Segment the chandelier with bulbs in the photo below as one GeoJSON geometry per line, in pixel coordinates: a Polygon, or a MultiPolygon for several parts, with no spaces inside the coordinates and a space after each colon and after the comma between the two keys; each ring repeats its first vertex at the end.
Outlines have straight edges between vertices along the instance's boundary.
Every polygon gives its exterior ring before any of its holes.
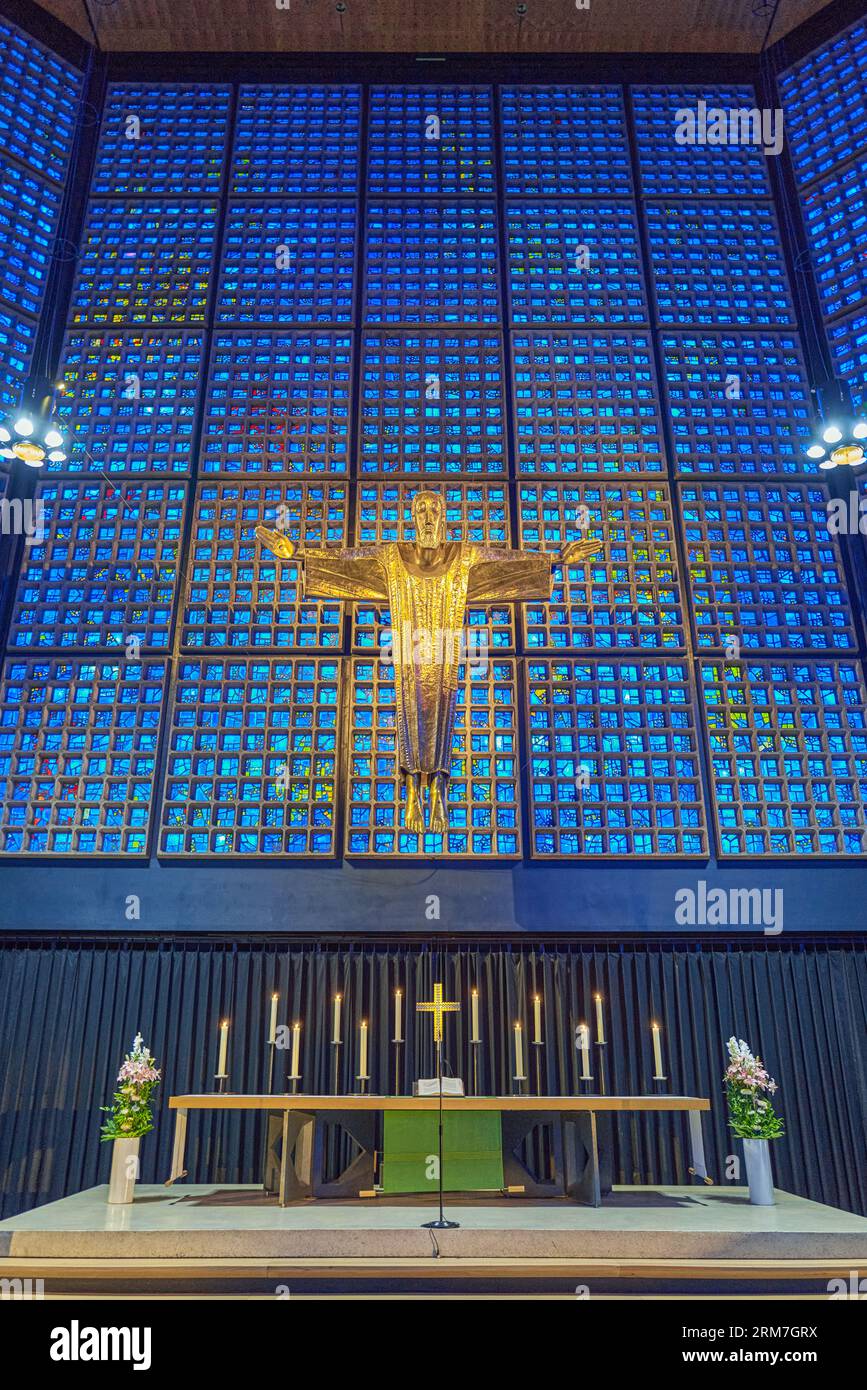
{"type": "Polygon", "coordinates": [[[867,419],[849,419],[830,422],[822,426],[806,452],[809,457],[816,460],[820,469],[830,470],[843,466],[857,468],[867,463],[867,419]]]}
{"type": "Polygon", "coordinates": [[[831,382],[819,392],[822,419],[817,424],[811,443],[806,447],[806,454],[823,470],[829,471],[841,467],[858,468],[867,463],[867,419],[856,416],[845,381],[831,382]]]}
{"type": "Polygon", "coordinates": [[[38,392],[0,423],[0,457],[21,460],[29,467],[41,468],[46,462],[61,463],[67,459],[65,435],[61,423],[55,416],[55,394],[63,391],[63,385],[58,385],[55,390],[44,395],[38,392]]]}

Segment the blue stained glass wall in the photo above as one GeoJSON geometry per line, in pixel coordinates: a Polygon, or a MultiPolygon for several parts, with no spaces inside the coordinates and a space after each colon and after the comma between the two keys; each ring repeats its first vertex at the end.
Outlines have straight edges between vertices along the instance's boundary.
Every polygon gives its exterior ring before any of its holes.
{"type": "Polygon", "coordinates": [[[829,342],[837,373],[847,381],[857,409],[867,406],[867,205],[865,198],[867,114],[864,75],[867,58],[867,25],[862,21],[850,27],[780,74],[778,80],[785,116],[788,144],[795,171],[812,262],[829,342]]]}
{"type": "Polygon", "coordinates": [[[5,19],[0,17],[0,407],[15,406],[28,376],[48,276],[54,257],[64,252],[56,243],[64,191],[78,118],[83,77],[74,67],[5,19]]]}
{"type": "MultiPolygon", "coordinates": [[[[864,766],[859,632],[839,543],[827,530],[823,484],[803,471],[810,395],[765,156],[755,146],[678,143],[678,112],[755,104],[746,85],[111,83],[108,87],[61,361],[71,454],[39,482],[39,533],[24,547],[9,630],[0,724],[0,767],[10,792],[0,852],[206,859],[434,857],[466,862],[862,855],[864,766]],[[278,527],[301,544],[333,546],[412,540],[411,496],[421,483],[443,493],[450,539],[551,553],[551,602],[471,604],[458,700],[447,836],[408,834],[398,778],[388,606],[305,595],[301,558],[280,563],[255,538],[256,526],[278,527]],[[599,542],[597,557],[562,565],[559,548],[583,536],[599,542]],[[91,697],[101,711],[91,748],[81,709],[91,697]],[[109,719],[106,693],[114,680],[122,696],[109,719]]],[[[830,136],[809,176],[826,182],[813,236],[827,241],[827,309],[842,361],[856,362],[867,333],[859,273],[837,239],[836,196],[859,213],[856,160],[833,163],[830,136]]],[[[41,224],[52,208],[51,194],[33,201],[26,266],[11,249],[0,265],[0,341],[23,360],[39,290],[41,224]]],[[[14,160],[19,201],[33,178],[55,189],[55,174],[14,160]]]]}

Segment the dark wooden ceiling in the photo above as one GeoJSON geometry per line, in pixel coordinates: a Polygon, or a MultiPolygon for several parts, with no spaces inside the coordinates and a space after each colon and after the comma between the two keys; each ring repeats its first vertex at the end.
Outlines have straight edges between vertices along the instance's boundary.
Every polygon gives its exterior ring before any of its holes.
{"type": "MultiPolygon", "coordinates": [[[[434,52],[495,53],[531,52],[748,53],[761,50],[774,0],[589,0],[588,9],[577,8],[584,0],[435,0],[86,0],[103,49],[110,51],[224,52],[243,53],[348,51],[414,53],[434,52]]],[[[827,5],[829,0],[779,0],[770,41],[778,39],[827,5]]],[[[39,0],[43,8],[89,39],[83,0],[39,0]]]]}

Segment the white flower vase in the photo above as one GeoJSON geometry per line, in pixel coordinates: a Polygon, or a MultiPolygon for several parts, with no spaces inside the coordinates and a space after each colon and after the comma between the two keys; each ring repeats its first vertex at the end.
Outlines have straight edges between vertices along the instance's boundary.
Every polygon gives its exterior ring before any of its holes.
{"type": "Polygon", "coordinates": [[[744,1139],[743,1143],[747,1178],[751,1204],[767,1206],[774,1205],[775,1201],[770,1152],[770,1141],[766,1139],[744,1139]]]}
{"type": "Polygon", "coordinates": [[[135,1186],[139,1171],[139,1157],[140,1137],[112,1140],[112,1160],[108,1199],[108,1204],[129,1204],[133,1202],[135,1186]]]}

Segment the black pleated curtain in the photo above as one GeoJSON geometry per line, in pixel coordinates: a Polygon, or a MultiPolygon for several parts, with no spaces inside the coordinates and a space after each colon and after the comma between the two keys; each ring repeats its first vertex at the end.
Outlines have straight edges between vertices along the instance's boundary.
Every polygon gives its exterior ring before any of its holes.
{"type": "MultiPolygon", "coordinates": [[[[557,1094],[599,1090],[600,1049],[591,1048],[594,1082],[582,1083],[573,1030],[585,1021],[595,1038],[594,993],[604,998],[604,1081],[608,1093],[703,1094],[713,1102],[704,1132],[710,1173],[725,1183],[726,1156],[741,1151],[727,1129],[722,1082],[726,1039],[734,1032],[760,1053],[780,1085],[777,1100],[788,1134],[773,1146],[777,1186],[858,1212],[865,1208],[865,946],[861,943],[588,943],[533,945],[374,943],[337,945],[254,938],[235,943],[198,937],[166,939],[8,940],[0,944],[0,1166],[4,1216],[108,1180],[109,1146],[99,1143],[100,1105],[109,1104],[119,1063],[139,1029],[163,1069],[155,1130],[142,1143],[142,1181],[161,1182],[169,1172],[173,1119],[166,1103],[170,1094],[215,1090],[219,1019],[230,1019],[229,1090],[259,1092],[267,1090],[269,997],[279,993],[279,1023],[301,1022],[301,1091],[335,1091],[335,1049],[331,1043],[334,995],[342,994],[342,1043],[336,1065],[338,1091],[358,1090],[360,1022],[368,1021],[371,1092],[410,1092],[413,1079],[435,1073],[431,1017],[415,1013],[416,1000],[430,999],[435,980],[463,1007],[446,1021],[445,1067],[470,1082],[470,992],[479,990],[478,1091],[491,1094],[514,1091],[514,1023],[522,1021],[528,1091],[557,1094]],[[661,1023],[665,1084],[653,1083],[652,1020],[661,1023]],[[544,1046],[533,1048],[533,995],[541,996],[544,1046]],[[402,1047],[394,1048],[394,990],[403,991],[402,1047]]],[[[688,1183],[687,1121],[680,1116],[625,1115],[613,1121],[615,1183],[688,1183]]],[[[263,1136],[261,1116],[204,1112],[191,1118],[187,1152],[189,1181],[258,1182],[263,1136]]],[[[276,1051],[273,1091],[286,1091],[291,1052],[276,1051]]]]}

